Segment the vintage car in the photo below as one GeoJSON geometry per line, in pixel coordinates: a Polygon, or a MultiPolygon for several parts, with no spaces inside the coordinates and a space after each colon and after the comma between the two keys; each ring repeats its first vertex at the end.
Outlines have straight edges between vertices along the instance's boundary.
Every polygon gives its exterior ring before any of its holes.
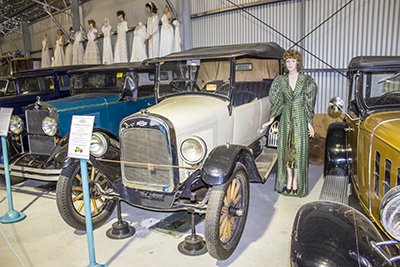
{"type": "MultiPolygon", "coordinates": [[[[285,50],[275,43],[250,44],[195,48],[160,58],[147,60],[146,64],[156,66],[155,98],[157,104],[121,120],[119,131],[119,146],[109,141],[115,137],[97,132],[91,142],[96,144],[91,156],[89,169],[92,177],[90,183],[93,208],[93,228],[99,227],[109,218],[118,200],[122,200],[134,206],[146,209],[169,212],[183,210],[205,214],[205,235],[208,252],[217,259],[226,259],[233,253],[239,241],[245,225],[249,202],[249,182],[265,182],[276,161],[277,122],[268,129],[263,129],[262,125],[270,119],[270,108],[269,93],[273,79],[283,72],[281,61],[285,50]]],[[[56,193],[59,212],[68,225],[81,230],[85,229],[85,219],[82,207],[83,203],[79,161],[62,170],[56,193]]]]}
{"type": "Polygon", "coordinates": [[[9,76],[5,77],[0,77],[0,97],[16,94],[16,87],[14,79],[13,80],[12,76],[9,76]]]}
{"type": "Polygon", "coordinates": [[[400,140],[398,136],[400,129],[400,57],[363,56],[352,59],[348,67],[348,94],[347,113],[344,109],[344,101],[337,97],[331,99],[329,109],[330,113],[345,112],[345,119],[341,122],[335,122],[330,125],[327,132],[324,171],[324,183],[319,201],[308,203],[301,207],[297,213],[293,226],[291,248],[291,266],[399,266],[399,252],[395,245],[399,245],[400,237],[400,140]],[[355,197],[356,201],[351,201],[355,197]]]}
{"type": "MultiPolygon", "coordinates": [[[[11,182],[21,181],[26,178],[47,181],[57,181],[64,165],[71,161],[64,152],[63,148],[68,147],[68,140],[71,122],[73,115],[88,115],[95,116],[94,125],[98,131],[117,138],[120,122],[122,118],[154,104],[154,66],[145,66],[140,63],[120,63],[122,64],[104,65],[83,69],[74,70],[70,72],[71,78],[71,96],[65,98],[43,102],[41,98],[25,108],[26,127],[24,120],[18,116],[12,116],[10,122],[10,131],[15,135],[27,136],[27,142],[22,149],[21,153],[14,155],[10,158],[11,182]]],[[[4,174],[3,164],[0,164],[0,175],[4,174]]]]}

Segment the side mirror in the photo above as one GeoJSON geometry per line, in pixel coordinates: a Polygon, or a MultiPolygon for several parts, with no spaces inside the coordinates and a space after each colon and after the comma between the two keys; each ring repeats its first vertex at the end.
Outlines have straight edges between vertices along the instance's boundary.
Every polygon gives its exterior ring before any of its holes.
{"type": "Polygon", "coordinates": [[[124,91],[125,99],[127,99],[130,101],[137,101],[138,90],[137,89],[137,84],[136,79],[135,79],[130,75],[128,76],[127,76],[124,82],[124,91]]]}
{"type": "Polygon", "coordinates": [[[337,115],[342,113],[342,110],[344,113],[343,107],[344,109],[344,101],[339,97],[334,97],[330,99],[328,109],[328,114],[337,115]]]}

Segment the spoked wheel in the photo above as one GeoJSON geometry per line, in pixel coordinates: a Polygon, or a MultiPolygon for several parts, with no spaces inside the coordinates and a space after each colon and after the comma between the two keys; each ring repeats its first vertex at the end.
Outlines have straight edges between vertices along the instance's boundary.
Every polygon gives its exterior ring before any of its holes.
{"type": "MultiPolygon", "coordinates": [[[[61,216],[67,224],[76,229],[85,231],[86,227],[83,196],[82,179],[80,164],[80,162],[76,162],[63,170],[57,183],[56,196],[58,210],[61,216]]],[[[102,196],[96,184],[100,185],[103,190],[109,189],[109,183],[105,176],[95,168],[88,163],[88,175],[91,211],[92,219],[93,229],[97,228],[104,224],[111,215],[116,205],[116,201],[111,199],[107,199],[102,196]]]]}
{"type": "Polygon", "coordinates": [[[234,251],[241,237],[246,221],[248,211],[249,199],[249,183],[246,169],[243,164],[237,163],[234,173],[228,182],[222,185],[216,186],[213,187],[207,207],[205,223],[205,236],[207,248],[208,251],[211,256],[219,260],[223,260],[229,258],[234,251]]]}

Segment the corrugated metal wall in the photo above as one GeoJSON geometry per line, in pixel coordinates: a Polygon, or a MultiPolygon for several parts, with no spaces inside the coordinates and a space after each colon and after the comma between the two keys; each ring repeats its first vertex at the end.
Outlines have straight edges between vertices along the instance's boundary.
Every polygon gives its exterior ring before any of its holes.
{"type": "MultiPolygon", "coordinates": [[[[400,0],[290,0],[253,6],[245,9],[250,13],[255,16],[293,41],[298,41],[305,35],[312,31],[333,14],[350,2],[346,7],[307,37],[301,44],[304,48],[335,68],[345,69],[352,57],[360,55],[400,55],[400,28],[400,0]]],[[[292,46],[291,42],[241,10],[237,10],[202,16],[202,12],[222,9],[232,6],[227,0],[191,0],[192,14],[198,14],[192,18],[193,36],[193,47],[248,43],[274,41],[286,49],[292,46]]],[[[316,113],[325,113],[330,96],[340,96],[347,102],[346,78],[334,71],[326,72],[311,71],[305,73],[312,76],[317,82],[319,88],[316,113]]],[[[330,69],[327,65],[301,49],[303,56],[303,69],[330,69]]],[[[238,0],[230,0],[237,4],[258,4],[264,1],[238,0]]]]}

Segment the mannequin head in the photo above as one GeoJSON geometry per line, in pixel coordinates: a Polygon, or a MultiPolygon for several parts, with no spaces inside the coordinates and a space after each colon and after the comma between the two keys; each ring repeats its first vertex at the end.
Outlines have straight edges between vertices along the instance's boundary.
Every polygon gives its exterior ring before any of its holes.
{"type": "Polygon", "coordinates": [[[70,27],[69,31],[71,35],[72,34],[74,33],[73,27],[70,27]]]}
{"type": "Polygon", "coordinates": [[[140,22],[139,21],[138,26],[143,26],[143,24],[144,23],[140,22]]]}
{"type": "Polygon", "coordinates": [[[61,36],[63,35],[63,33],[61,29],[58,29],[57,32],[58,35],[61,36]]]}
{"type": "Polygon", "coordinates": [[[104,21],[105,25],[109,25],[110,23],[108,18],[105,18],[104,21]]]}
{"type": "Polygon", "coordinates": [[[47,38],[47,33],[43,33],[43,38],[47,38]]]}
{"type": "Polygon", "coordinates": [[[157,8],[153,2],[149,2],[145,4],[146,10],[148,13],[152,13],[156,14],[158,9],[157,8]]]}
{"type": "Polygon", "coordinates": [[[291,65],[293,62],[294,59],[296,62],[296,68],[297,72],[299,71],[302,65],[302,57],[300,52],[292,49],[286,51],[283,56],[283,63],[285,71],[289,72],[292,68],[291,65]]]}
{"type": "Polygon", "coordinates": [[[96,22],[92,19],[90,19],[89,21],[88,19],[88,24],[93,28],[97,27],[96,26],[96,22]]]}
{"type": "Polygon", "coordinates": [[[124,11],[120,10],[121,11],[117,11],[117,13],[116,13],[118,18],[121,20],[121,19],[125,19],[125,15],[124,11]]]}

